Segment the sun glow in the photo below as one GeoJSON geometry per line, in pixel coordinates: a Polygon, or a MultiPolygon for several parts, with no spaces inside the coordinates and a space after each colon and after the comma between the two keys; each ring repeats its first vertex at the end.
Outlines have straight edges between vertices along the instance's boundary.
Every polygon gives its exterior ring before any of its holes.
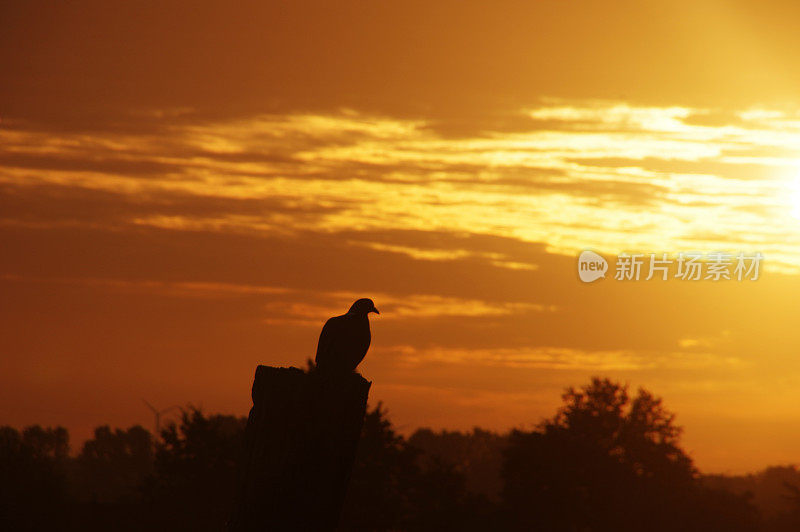
{"type": "Polygon", "coordinates": [[[800,170],[788,185],[788,194],[787,200],[789,203],[789,212],[793,218],[800,220],[800,170]]]}

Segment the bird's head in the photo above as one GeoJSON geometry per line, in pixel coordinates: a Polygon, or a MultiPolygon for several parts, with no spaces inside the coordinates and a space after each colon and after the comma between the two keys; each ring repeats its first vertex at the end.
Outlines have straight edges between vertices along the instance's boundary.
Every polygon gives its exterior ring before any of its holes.
{"type": "Polygon", "coordinates": [[[348,313],[356,314],[365,316],[369,314],[367,313],[373,312],[377,314],[381,314],[375,306],[372,300],[368,298],[362,298],[355,301],[348,311],[348,313]]]}

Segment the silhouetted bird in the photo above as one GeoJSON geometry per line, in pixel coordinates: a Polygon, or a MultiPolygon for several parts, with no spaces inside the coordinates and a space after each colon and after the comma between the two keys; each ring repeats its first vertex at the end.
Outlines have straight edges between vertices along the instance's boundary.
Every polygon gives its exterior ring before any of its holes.
{"type": "Polygon", "coordinates": [[[354,302],[346,314],[330,318],[325,324],[320,335],[315,360],[317,367],[323,371],[353,371],[364,358],[370,345],[371,337],[368,317],[368,313],[372,312],[379,313],[371,299],[363,298],[354,302]]]}

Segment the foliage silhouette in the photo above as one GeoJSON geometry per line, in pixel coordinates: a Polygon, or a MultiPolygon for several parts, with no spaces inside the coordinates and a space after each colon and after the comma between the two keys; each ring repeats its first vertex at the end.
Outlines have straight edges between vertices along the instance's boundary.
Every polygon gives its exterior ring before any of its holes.
{"type": "Polygon", "coordinates": [[[139,495],[138,488],[153,471],[154,457],[154,443],[150,433],[139,425],[125,429],[113,429],[105,425],[96,428],[92,439],[85,442],[81,451],[76,460],[75,483],[76,495],[80,500],[98,502],[111,502],[134,501],[139,495]]]}
{"type": "Polygon", "coordinates": [[[393,429],[383,406],[379,404],[367,413],[347,497],[341,526],[341,530],[486,530],[492,517],[492,510],[486,498],[467,492],[464,476],[451,465],[444,463],[436,457],[424,460],[421,451],[411,445],[393,429]]]}
{"type": "Polygon", "coordinates": [[[471,432],[449,431],[445,430],[436,432],[426,428],[418,429],[409,438],[408,443],[421,451],[420,459],[433,466],[436,461],[451,467],[464,476],[466,488],[469,492],[483,495],[492,500],[498,500],[503,485],[500,475],[504,450],[508,441],[505,436],[475,427],[471,432]]]}
{"type": "Polygon", "coordinates": [[[45,428],[36,425],[27,428],[20,432],[10,427],[0,427],[0,529],[9,530],[40,530],[57,521],[63,513],[67,495],[67,485],[66,478],[69,446],[68,433],[63,427],[45,428]]]}
{"type": "MultiPolygon", "coordinates": [[[[512,431],[503,466],[503,498],[508,516],[515,529],[578,530],[602,531],[607,530],[703,530],[709,521],[700,504],[704,494],[691,460],[679,446],[680,429],[674,424],[674,415],[663,408],[662,401],[643,389],[631,399],[626,386],[605,379],[593,378],[590,384],[579,390],[569,388],[563,396],[564,405],[554,417],[541,423],[539,430],[531,432],[512,431]]],[[[736,499],[728,510],[737,512],[737,527],[727,530],[749,530],[754,519],[742,518],[740,508],[750,509],[746,502],[736,499]]]]}
{"type": "Polygon", "coordinates": [[[227,415],[204,415],[200,409],[191,406],[182,412],[180,423],[170,423],[161,433],[162,442],[156,448],[154,471],[143,492],[158,514],[168,521],[170,530],[220,530],[229,516],[236,487],[237,463],[240,457],[243,441],[246,418],[227,415]]]}
{"type": "MultiPolygon", "coordinates": [[[[700,476],[680,444],[680,430],[659,399],[643,389],[632,395],[625,386],[603,379],[593,379],[586,387],[566,390],[562,408],[532,431],[513,431],[505,436],[478,429],[466,433],[420,429],[406,439],[395,430],[382,404],[368,410],[342,517],[341,530],[546,530],[550,531],[705,530],[784,532],[800,528],[800,471],[790,466],[771,468],[759,474],[738,477],[700,476]]],[[[223,530],[230,511],[245,425],[244,417],[208,414],[190,406],[156,438],[139,426],[122,429],[99,427],[74,458],[69,456],[69,441],[66,429],[34,426],[22,430],[0,426],[0,530],[223,530]]]]}

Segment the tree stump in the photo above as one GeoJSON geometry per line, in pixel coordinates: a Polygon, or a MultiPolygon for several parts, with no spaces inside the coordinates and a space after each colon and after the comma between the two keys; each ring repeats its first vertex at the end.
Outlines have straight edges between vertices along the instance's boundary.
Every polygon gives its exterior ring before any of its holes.
{"type": "Polygon", "coordinates": [[[325,373],[314,371],[308,373],[296,368],[280,368],[258,365],[252,390],[253,405],[246,426],[244,456],[241,462],[239,490],[233,515],[228,527],[231,532],[278,530],[333,530],[337,527],[365,415],[370,382],[357,373],[325,373]]]}

